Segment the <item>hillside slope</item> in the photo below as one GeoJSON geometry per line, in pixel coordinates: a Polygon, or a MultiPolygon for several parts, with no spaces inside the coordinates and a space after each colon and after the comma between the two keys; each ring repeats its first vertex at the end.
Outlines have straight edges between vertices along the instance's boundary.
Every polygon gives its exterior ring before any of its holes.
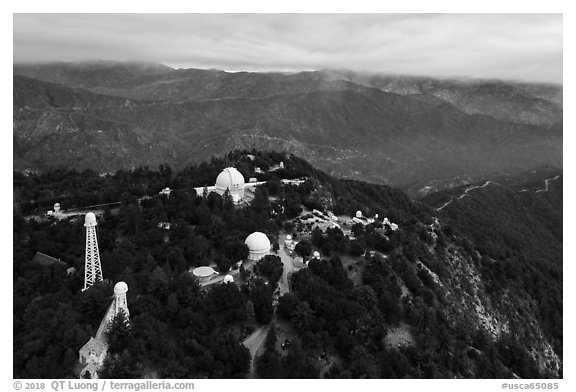
{"type": "Polygon", "coordinates": [[[466,245],[479,251],[478,265],[482,275],[491,281],[490,291],[501,296],[501,303],[506,303],[511,295],[524,292],[531,298],[524,304],[537,317],[540,327],[540,333],[547,333],[550,337],[549,342],[557,353],[562,353],[562,316],[563,214],[563,179],[561,170],[553,168],[544,168],[536,171],[526,172],[516,176],[508,176],[485,182],[486,186],[470,185],[427,197],[423,201],[442,209],[436,213],[451,229],[467,238],[471,242],[466,245]]]}

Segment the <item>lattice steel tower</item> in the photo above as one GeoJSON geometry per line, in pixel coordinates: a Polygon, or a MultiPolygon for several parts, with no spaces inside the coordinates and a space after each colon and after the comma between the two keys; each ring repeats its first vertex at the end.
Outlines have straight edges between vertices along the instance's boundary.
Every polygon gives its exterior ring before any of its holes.
{"type": "Polygon", "coordinates": [[[97,282],[103,281],[102,271],[101,266],[97,240],[96,231],[97,223],[95,213],[90,212],[85,215],[86,239],[85,268],[85,281],[83,291],[87,289],[97,282]]]}

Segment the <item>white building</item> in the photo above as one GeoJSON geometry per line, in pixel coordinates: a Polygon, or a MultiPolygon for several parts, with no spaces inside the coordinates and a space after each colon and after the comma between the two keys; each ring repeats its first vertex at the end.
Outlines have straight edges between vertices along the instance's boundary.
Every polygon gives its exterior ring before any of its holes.
{"type": "Polygon", "coordinates": [[[171,195],[169,194],[173,191],[168,187],[165,188],[158,193],[161,195],[166,195],[168,197],[171,195]]]}
{"type": "Polygon", "coordinates": [[[234,202],[238,204],[243,200],[244,196],[245,184],[245,180],[242,174],[236,169],[232,167],[229,167],[222,170],[222,171],[218,176],[216,180],[215,187],[215,191],[222,196],[228,188],[234,202]]]}
{"type": "Polygon", "coordinates": [[[289,234],[288,234],[285,239],[284,243],[284,247],[289,250],[292,251],[293,251],[295,246],[295,242],[293,240],[291,235],[289,234]]]}
{"type": "Polygon", "coordinates": [[[172,225],[168,222],[159,222],[157,226],[158,228],[166,230],[170,230],[171,226],[172,225]]]}
{"type": "Polygon", "coordinates": [[[390,221],[389,220],[386,216],[383,220],[383,224],[385,225],[389,225],[389,226],[393,232],[399,229],[399,226],[397,224],[390,221]]]}
{"type": "Polygon", "coordinates": [[[201,284],[209,281],[216,275],[218,275],[218,271],[217,273],[212,267],[206,266],[196,267],[192,272],[193,275],[201,284]]]}
{"type": "Polygon", "coordinates": [[[246,237],[245,243],[249,249],[249,253],[248,260],[259,260],[270,253],[271,246],[270,242],[268,238],[264,233],[259,232],[255,232],[246,237]]]}
{"type": "Polygon", "coordinates": [[[55,203],[53,209],[54,210],[47,211],[47,215],[56,217],[60,219],[63,217],[63,212],[61,211],[61,207],[59,203],[55,203]]]}

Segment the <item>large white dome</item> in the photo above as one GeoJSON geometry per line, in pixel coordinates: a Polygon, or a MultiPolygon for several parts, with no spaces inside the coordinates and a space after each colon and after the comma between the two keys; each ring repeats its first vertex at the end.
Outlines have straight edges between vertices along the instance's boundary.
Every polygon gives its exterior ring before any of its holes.
{"type": "Polygon", "coordinates": [[[249,249],[249,259],[254,260],[258,260],[268,254],[269,254],[271,246],[270,242],[268,238],[264,233],[259,232],[255,232],[246,237],[245,243],[249,249]]]}
{"type": "Polygon", "coordinates": [[[255,232],[246,237],[245,243],[248,247],[250,251],[260,252],[263,251],[270,251],[270,242],[268,238],[264,233],[259,232],[255,232]]]}
{"type": "Polygon", "coordinates": [[[237,192],[241,190],[243,191],[245,186],[245,181],[243,175],[236,169],[232,167],[229,167],[222,170],[222,172],[218,176],[216,180],[215,186],[217,190],[223,193],[226,189],[229,189],[231,193],[237,192]]]}

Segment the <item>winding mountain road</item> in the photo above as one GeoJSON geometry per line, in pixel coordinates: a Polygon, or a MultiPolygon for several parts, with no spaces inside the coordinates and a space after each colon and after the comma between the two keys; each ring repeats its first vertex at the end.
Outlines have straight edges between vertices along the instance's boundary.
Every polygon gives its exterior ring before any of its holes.
{"type": "Polygon", "coordinates": [[[441,207],[437,208],[437,212],[441,210],[453,202],[453,201],[462,199],[467,196],[468,192],[473,191],[471,190],[483,188],[489,185],[489,184],[500,185],[499,183],[496,183],[492,181],[488,180],[483,185],[479,186],[473,186],[469,188],[466,189],[461,195],[456,198],[452,198],[447,202],[443,205],[441,207]]]}
{"type": "Polygon", "coordinates": [[[536,193],[541,192],[547,192],[549,189],[549,182],[552,181],[556,180],[561,177],[559,176],[561,175],[557,175],[553,178],[545,179],[545,187],[544,189],[536,190],[536,193]]]}

